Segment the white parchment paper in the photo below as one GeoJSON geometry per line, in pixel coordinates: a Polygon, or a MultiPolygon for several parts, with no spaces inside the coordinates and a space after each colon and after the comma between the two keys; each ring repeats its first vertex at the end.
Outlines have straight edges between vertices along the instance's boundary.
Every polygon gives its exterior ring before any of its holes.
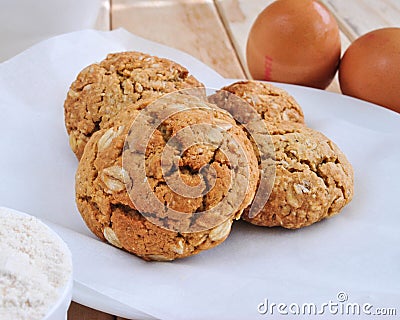
{"type": "MultiPolygon", "coordinates": [[[[399,205],[400,115],[365,102],[322,91],[287,85],[280,85],[291,93],[303,107],[308,125],[323,132],[335,141],[347,155],[355,170],[355,198],[340,215],[301,230],[293,231],[255,227],[242,222],[235,223],[230,237],[219,247],[189,258],[169,263],[146,262],[101,242],[90,233],[81,219],[74,202],[74,178],[77,162],[68,145],[68,138],[64,126],[63,103],[70,84],[82,68],[91,63],[102,60],[109,52],[136,50],[172,59],[186,66],[197,78],[208,86],[216,88],[234,81],[223,78],[202,63],[183,53],[134,36],[123,30],[109,32],[84,31],[63,35],[43,42],[0,65],[0,179],[0,205],[20,210],[44,219],[68,244],[73,254],[74,270],[74,300],[98,309],[128,318],[145,319],[258,319],[271,317],[270,311],[261,315],[256,309],[262,302],[292,304],[313,303],[319,306],[330,301],[340,304],[351,303],[370,303],[374,307],[395,307],[400,315],[400,209],[399,205]],[[347,295],[347,301],[339,302],[337,296],[341,291],[347,295]]],[[[288,315],[280,315],[275,307],[273,316],[284,319],[299,318],[287,309],[288,315]]],[[[326,310],[322,318],[337,318],[326,310]]]]}

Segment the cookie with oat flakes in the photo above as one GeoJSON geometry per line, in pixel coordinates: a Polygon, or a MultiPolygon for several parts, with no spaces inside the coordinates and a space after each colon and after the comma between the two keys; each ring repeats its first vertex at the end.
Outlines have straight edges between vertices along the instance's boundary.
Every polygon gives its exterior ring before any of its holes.
{"type": "Polygon", "coordinates": [[[114,127],[114,117],[122,111],[129,114],[132,110],[144,108],[148,104],[164,94],[178,90],[189,88],[203,87],[203,85],[190,74],[186,68],[170,60],[138,52],[123,52],[110,54],[103,61],[91,65],[83,69],[71,85],[64,104],[65,123],[71,148],[79,160],[82,155],[85,145],[93,133],[100,129],[105,129],[114,127]]]}
{"type": "Polygon", "coordinates": [[[300,106],[292,96],[284,90],[265,82],[250,80],[246,80],[233,83],[220,89],[217,95],[211,96],[211,99],[218,99],[219,101],[210,100],[219,106],[223,105],[225,109],[229,111],[233,114],[241,114],[239,109],[243,104],[230,94],[233,94],[242,99],[254,108],[261,116],[265,120],[276,123],[283,121],[287,121],[299,123],[304,123],[304,117],[303,112],[300,106]]]}
{"type": "Polygon", "coordinates": [[[76,178],[76,200],[79,211],[90,230],[103,240],[147,260],[168,261],[193,255],[216,246],[223,242],[229,234],[233,220],[239,218],[244,210],[251,202],[256,191],[259,173],[256,156],[246,135],[227,112],[197,97],[173,93],[166,95],[139,112],[134,120],[128,119],[123,125],[98,131],[89,139],[78,167],[76,178]],[[146,137],[146,132],[152,133],[146,137]]]}
{"type": "Polygon", "coordinates": [[[273,227],[278,226],[291,229],[295,229],[310,225],[323,219],[334,215],[340,212],[344,206],[350,202],[353,196],[354,177],[352,166],[339,148],[329,139],[321,133],[303,125],[289,122],[282,122],[277,125],[267,124],[268,128],[275,150],[275,155],[270,165],[275,165],[275,179],[269,199],[262,210],[254,216],[246,209],[243,215],[243,219],[256,225],[273,227]]]}

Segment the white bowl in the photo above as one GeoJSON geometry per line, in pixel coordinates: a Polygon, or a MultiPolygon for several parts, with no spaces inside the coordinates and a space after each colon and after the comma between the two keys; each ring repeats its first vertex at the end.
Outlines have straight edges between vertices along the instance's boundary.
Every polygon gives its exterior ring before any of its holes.
{"type": "MultiPolygon", "coordinates": [[[[0,218],[11,217],[17,219],[17,217],[28,217],[40,226],[41,231],[51,236],[45,244],[47,247],[43,246],[42,250],[48,247],[49,243],[65,255],[62,256],[62,264],[66,267],[65,272],[62,273],[63,279],[62,277],[63,286],[56,288],[57,292],[57,300],[50,303],[46,306],[42,304],[42,307],[47,307],[47,312],[41,320],[58,320],[67,319],[67,313],[72,297],[73,278],[71,253],[66,243],[62,240],[60,236],[41,220],[28,214],[8,208],[0,207],[0,218]]],[[[17,275],[19,274],[23,277],[26,277],[25,269],[21,269],[9,269],[17,275]]],[[[46,263],[37,265],[38,270],[43,270],[42,267],[47,267],[46,263]]],[[[12,259],[13,255],[8,255],[6,252],[5,260],[12,259]]],[[[11,227],[16,226],[20,226],[23,224],[16,224],[11,221],[11,227]]],[[[14,245],[10,247],[4,241],[5,245],[6,251],[14,245]]],[[[24,251],[24,248],[17,251],[15,253],[24,251]]],[[[39,271],[38,276],[42,276],[42,271],[39,271]]],[[[15,233],[15,236],[17,236],[22,233],[15,233]]],[[[24,229],[27,233],[32,231],[24,229]]],[[[33,233],[29,233],[30,237],[33,233]]],[[[47,260],[39,260],[43,262],[47,260]]],[[[29,264],[25,266],[29,268],[29,264]]]]}

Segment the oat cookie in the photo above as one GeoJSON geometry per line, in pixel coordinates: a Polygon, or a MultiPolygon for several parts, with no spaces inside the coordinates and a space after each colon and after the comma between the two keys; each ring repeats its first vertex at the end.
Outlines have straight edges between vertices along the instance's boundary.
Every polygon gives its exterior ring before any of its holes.
{"type": "Polygon", "coordinates": [[[243,219],[259,226],[279,226],[292,229],[304,227],[336,214],[347,204],[351,201],[353,194],[353,169],[345,156],[335,144],[321,133],[296,123],[283,122],[278,125],[268,125],[269,130],[275,150],[274,162],[276,167],[276,176],[270,197],[262,210],[255,217],[250,217],[247,209],[243,215],[243,219]]]}
{"type": "Polygon", "coordinates": [[[164,58],[160,58],[139,52],[123,52],[110,54],[103,61],[91,65],[82,70],[70,87],[64,105],[64,111],[66,128],[69,135],[70,146],[79,160],[86,144],[91,135],[98,130],[114,126],[114,119],[117,114],[122,111],[129,113],[131,109],[141,109],[163,94],[186,88],[203,87],[201,83],[191,76],[186,68],[174,62],[164,58]]]}
{"type": "Polygon", "coordinates": [[[271,84],[264,82],[249,80],[247,81],[240,81],[224,87],[220,90],[220,94],[213,96],[219,99],[224,98],[225,102],[210,101],[219,104],[223,104],[225,109],[229,111],[233,114],[240,114],[240,110],[236,110],[242,106],[229,92],[244,100],[254,108],[261,116],[264,119],[271,122],[276,122],[287,121],[300,123],[304,123],[304,117],[302,109],[292,96],[288,94],[285,90],[279,88],[271,84]],[[227,94],[223,95],[223,91],[227,91],[227,94]]]}
{"type": "MultiPolygon", "coordinates": [[[[159,99],[165,101],[159,105],[162,110],[174,110],[174,113],[161,123],[147,141],[141,136],[136,140],[130,136],[136,127],[141,132],[145,132],[146,117],[140,118],[143,112],[153,109],[151,104],[137,116],[136,120],[141,119],[138,124],[127,121],[124,125],[98,131],[90,138],[79,164],[76,176],[76,199],[78,208],[89,228],[100,238],[116,246],[132,253],[146,260],[157,260],[166,261],[189,256],[211,248],[223,242],[229,234],[233,219],[240,217],[243,211],[251,202],[256,190],[258,178],[258,165],[251,143],[243,131],[235,122],[228,113],[213,106],[196,97],[176,94],[168,94],[159,99]],[[177,189],[172,189],[167,179],[174,179],[174,172],[178,174],[188,189],[200,186],[204,192],[199,196],[187,196],[177,189]],[[183,146],[184,151],[167,158],[167,168],[177,168],[163,172],[162,163],[162,153],[169,144],[183,146]],[[138,210],[137,202],[133,201],[135,195],[142,198],[148,205],[141,214],[138,210]],[[185,147],[185,139],[190,140],[190,136],[181,135],[188,128],[198,140],[192,141],[189,148],[185,147]],[[135,176],[141,165],[145,168],[145,179],[135,176]],[[186,230],[198,226],[200,231],[192,232],[173,231],[177,227],[186,230]],[[141,182],[148,183],[151,195],[141,187],[135,188],[141,182]],[[181,220],[174,220],[173,210],[184,216],[181,220]],[[195,126],[204,124],[212,128],[204,131],[195,126]],[[235,205],[236,194],[244,194],[241,200],[235,205]],[[232,159],[222,150],[229,150],[237,159],[232,159]],[[191,110],[183,109],[188,105],[199,107],[191,110]],[[206,214],[214,208],[221,208],[212,214],[206,214]],[[219,134],[221,139],[214,144],[213,141],[219,134]],[[160,202],[162,210],[157,209],[160,202]],[[128,196],[133,191],[134,197],[128,196]],[[211,228],[206,227],[211,223],[211,228]]],[[[157,117],[150,112],[149,122],[155,122],[157,117]]]]}

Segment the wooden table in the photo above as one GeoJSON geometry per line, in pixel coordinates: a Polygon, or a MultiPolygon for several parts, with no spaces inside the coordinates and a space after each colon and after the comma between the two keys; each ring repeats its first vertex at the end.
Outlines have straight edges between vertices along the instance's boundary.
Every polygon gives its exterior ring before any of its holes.
{"type": "MultiPolygon", "coordinates": [[[[249,74],[245,63],[245,46],[250,28],[257,15],[269,4],[275,0],[103,0],[103,4],[98,16],[96,27],[101,30],[108,30],[122,27],[135,34],[143,37],[187,52],[205,63],[227,78],[248,78],[249,74]]],[[[321,0],[337,18],[341,31],[342,51],[346,50],[350,43],[361,35],[374,29],[390,26],[400,26],[400,0],[354,0],[350,1],[336,0],[321,0]]],[[[120,318],[97,311],[73,302],[69,310],[68,320],[115,320],[120,318]]],[[[336,77],[327,90],[337,92],[341,92],[336,77]]]]}

